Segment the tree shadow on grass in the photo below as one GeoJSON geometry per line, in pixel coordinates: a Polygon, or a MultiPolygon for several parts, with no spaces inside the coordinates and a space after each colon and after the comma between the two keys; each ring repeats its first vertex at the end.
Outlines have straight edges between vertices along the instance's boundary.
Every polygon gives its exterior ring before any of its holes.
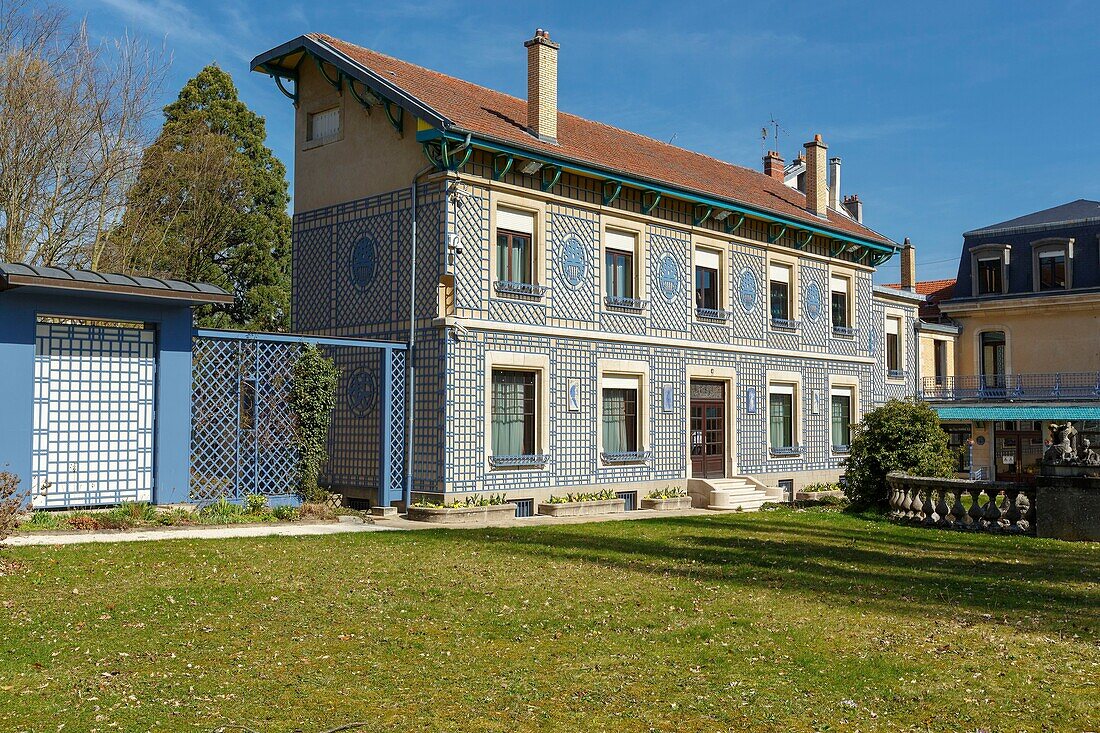
{"type": "Polygon", "coordinates": [[[629,528],[600,525],[542,528],[537,531],[487,530],[483,539],[510,544],[509,551],[552,560],[568,559],[712,582],[778,590],[832,603],[874,608],[893,614],[914,615],[938,621],[952,619],[1003,620],[1052,633],[1068,632],[1100,637],[1095,611],[1100,604],[1100,557],[1072,546],[1061,552],[1045,547],[1024,549],[994,537],[964,536],[950,543],[916,534],[933,530],[892,527],[876,538],[855,528],[774,518],[759,522],[715,522],[704,516],[630,524],[629,528]]]}

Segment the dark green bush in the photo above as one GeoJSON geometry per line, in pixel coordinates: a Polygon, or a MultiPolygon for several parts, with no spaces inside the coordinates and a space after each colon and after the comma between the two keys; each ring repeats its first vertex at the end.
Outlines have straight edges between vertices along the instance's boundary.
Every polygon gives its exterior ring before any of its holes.
{"type": "Polygon", "coordinates": [[[886,474],[896,470],[927,477],[949,477],[953,475],[954,455],[948,443],[948,435],[940,428],[938,415],[926,404],[908,400],[893,400],[866,414],[861,422],[853,427],[853,434],[844,477],[844,491],[855,509],[886,506],[886,474]]]}
{"type": "Polygon", "coordinates": [[[335,407],[338,372],[332,359],[325,357],[316,345],[306,345],[294,366],[290,394],[291,407],[295,418],[295,442],[298,453],[297,477],[300,496],[307,502],[323,501],[326,493],[318,484],[318,477],[322,466],[327,459],[326,442],[332,414],[335,407]]]}

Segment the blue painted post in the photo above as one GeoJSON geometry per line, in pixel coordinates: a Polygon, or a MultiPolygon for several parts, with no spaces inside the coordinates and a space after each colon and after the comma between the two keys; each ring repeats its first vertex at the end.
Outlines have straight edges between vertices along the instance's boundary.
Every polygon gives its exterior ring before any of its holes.
{"type": "Polygon", "coordinates": [[[382,354],[382,370],[381,393],[379,401],[380,413],[379,449],[379,505],[388,506],[391,500],[392,474],[393,424],[392,418],[393,404],[393,348],[385,348],[382,354]]]}

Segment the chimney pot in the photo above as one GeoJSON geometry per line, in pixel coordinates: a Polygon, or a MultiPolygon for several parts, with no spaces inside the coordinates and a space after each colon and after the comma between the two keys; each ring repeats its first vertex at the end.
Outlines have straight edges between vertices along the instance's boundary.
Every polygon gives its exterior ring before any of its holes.
{"type": "Polygon", "coordinates": [[[828,189],[826,181],[826,153],[827,147],[823,142],[820,134],[815,134],[814,139],[804,145],[806,152],[806,206],[809,211],[822,219],[827,217],[827,205],[828,189]]]}
{"type": "Polygon", "coordinates": [[[528,130],[539,139],[545,142],[557,143],[557,53],[560,45],[550,40],[549,31],[539,28],[531,39],[524,44],[528,51],[528,81],[527,122],[528,130]]]}
{"type": "Polygon", "coordinates": [[[764,174],[781,182],[784,180],[785,163],[780,154],[776,151],[768,151],[763,159],[764,163],[764,174]]]}
{"type": "Polygon", "coordinates": [[[843,205],[848,214],[859,223],[862,223],[863,213],[863,205],[858,195],[854,195],[843,197],[843,205]]]}

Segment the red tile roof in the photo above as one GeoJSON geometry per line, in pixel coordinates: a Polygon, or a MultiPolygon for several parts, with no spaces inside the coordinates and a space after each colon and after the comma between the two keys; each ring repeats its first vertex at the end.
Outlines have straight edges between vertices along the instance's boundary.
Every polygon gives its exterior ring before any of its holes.
{"type": "Polygon", "coordinates": [[[559,111],[557,144],[542,142],[527,131],[525,100],[433,71],[324,34],[307,34],[309,38],[327,45],[396,85],[466,131],[542,153],[550,157],[566,159],[726,200],[731,200],[775,214],[884,244],[893,244],[888,238],[838,212],[829,211],[828,224],[807,211],[804,194],[758,172],[633,133],[559,111]]]}
{"type": "MultiPolygon", "coordinates": [[[[921,320],[936,321],[940,319],[941,313],[938,305],[941,301],[949,299],[953,296],[954,287],[956,283],[956,278],[925,281],[918,281],[915,285],[915,293],[927,296],[925,303],[920,306],[919,313],[921,320]]],[[[897,289],[902,287],[900,283],[891,283],[884,286],[897,289]]]]}

